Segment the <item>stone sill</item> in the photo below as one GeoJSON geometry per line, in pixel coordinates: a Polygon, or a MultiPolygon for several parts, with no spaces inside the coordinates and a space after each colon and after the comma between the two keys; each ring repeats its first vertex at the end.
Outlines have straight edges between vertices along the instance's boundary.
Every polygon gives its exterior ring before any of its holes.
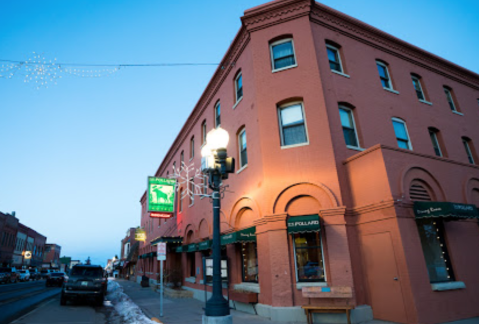
{"type": "Polygon", "coordinates": [[[464,116],[464,114],[460,112],[456,111],[453,111],[451,112],[457,115],[464,116]]]}
{"type": "Polygon", "coordinates": [[[433,104],[432,103],[425,100],[423,100],[419,99],[419,102],[432,106],[433,104]]]}
{"type": "Polygon", "coordinates": [[[338,75],[348,78],[350,78],[350,77],[349,75],[338,71],[332,70],[330,71],[338,75]]]}
{"type": "Polygon", "coordinates": [[[235,290],[239,290],[256,293],[260,293],[260,287],[258,283],[241,283],[239,284],[235,284],[234,287],[235,290]]]}
{"type": "Polygon", "coordinates": [[[460,281],[455,281],[453,282],[432,283],[431,286],[431,287],[433,291],[444,291],[460,289],[465,289],[466,287],[464,282],[460,281]]]}
{"type": "Polygon", "coordinates": [[[232,108],[233,109],[235,109],[239,103],[243,100],[243,95],[234,105],[232,108]]]}
{"type": "Polygon", "coordinates": [[[383,87],[383,89],[392,93],[399,95],[400,93],[397,91],[396,90],[383,87]]]}
{"type": "Polygon", "coordinates": [[[302,290],[303,287],[327,287],[328,285],[328,283],[326,282],[297,282],[296,285],[296,287],[298,290],[302,290]]]}

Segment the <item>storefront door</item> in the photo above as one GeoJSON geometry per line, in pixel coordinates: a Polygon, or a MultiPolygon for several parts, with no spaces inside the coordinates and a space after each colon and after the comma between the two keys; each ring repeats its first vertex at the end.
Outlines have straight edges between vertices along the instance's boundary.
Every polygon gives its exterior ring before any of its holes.
{"type": "Polygon", "coordinates": [[[389,231],[384,233],[372,234],[362,236],[362,252],[364,271],[366,275],[367,279],[368,302],[372,308],[374,318],[388,321],[405,323],[407,320],[401,286],[401,279],[399,276],[392,243],[389,231]]]}

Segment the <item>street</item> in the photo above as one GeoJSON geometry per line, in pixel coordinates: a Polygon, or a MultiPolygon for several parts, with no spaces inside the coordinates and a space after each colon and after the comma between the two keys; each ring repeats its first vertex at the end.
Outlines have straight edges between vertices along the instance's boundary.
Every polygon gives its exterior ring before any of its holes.
{"type": "Polygon", "coordinates": [[[20,313],[25,313],[44,300],[60,293],[60,288],[46,288],[44,279],[39,281],[31,281],[13,284],[5,284],[0,286],[0,324],[8,323],[20,313]]]}

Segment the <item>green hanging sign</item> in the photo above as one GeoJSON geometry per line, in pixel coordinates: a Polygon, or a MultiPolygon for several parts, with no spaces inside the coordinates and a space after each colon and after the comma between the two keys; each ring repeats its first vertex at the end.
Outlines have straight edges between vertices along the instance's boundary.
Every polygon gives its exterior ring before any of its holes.
{"type": "Polygon", "coordinates": [[[165,218],[172,217],[174,211],[175,191],[176,179],[171,179],[155,177],[148,177],[148,188],[147,192],[148,212],[150,213],[150,217],[159,218],[165,218]]]}
{"type": "Polygon", "coordinates": [[[297,216],[289,217],[287,221],[287,230],[288,234],[299,233],[320,231],[320,220],[319,215],[310,215],[306,216],[297,216]]]}
{"type": "Polygon", "coordinates": [[[436,218],[440,217],[443,218],[456,219],[479,218],[479,212],[475,205],[457,203],[443,202],[420,202],[416,201],[414,204],[414,211],[416,219],[429,218],[436,218]]]}
{"type": "Polygon", "coordinates": [[[256,242],[256,229],[255,227],[251,227],[246,229],[235,232],[228,234],[222,235],[220,241],[221,241],[221,245],[225,245],[230,244],[241,242],[256,242]]]}

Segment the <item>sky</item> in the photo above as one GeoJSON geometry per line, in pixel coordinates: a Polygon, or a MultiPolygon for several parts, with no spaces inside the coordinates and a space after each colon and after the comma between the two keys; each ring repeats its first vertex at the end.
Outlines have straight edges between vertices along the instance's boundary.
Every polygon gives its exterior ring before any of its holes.
{"type": "MultiPolygon", "coordinates": [[[[21,69],[10,79],[0,78],[0,211],[6,213],[14,211],[22,223],[48,237],[47,242],[62,245],[62,254],[83,261],[90,255],[93,263],[105,265],[107,259],[120,254],[120,242],[129,228],[140,224],[140,198],[146,188],[147,176],[154,174],[213,74],[216,66],[177,67],[127,67],[106,76],[92,78],[58,73],[57,84],[38,89],[32,82],[24,82],[26,71],[21,69]]],[[[33,57],[33,52],[41,53],[45,59],[65,63],[103,64],[150,63],[219,63],[241,25],[244,10],[268,2],[263,0],[208,1],[112,0],[0,0],[0,60],[25,61],[33,57]]],[[[479,1],[412,0],[392,1],[323,0],[321,2],[430,52],[479,74],[479,1]]],[[[86,70],[106,69],[90,67],[86,70]]]]}

